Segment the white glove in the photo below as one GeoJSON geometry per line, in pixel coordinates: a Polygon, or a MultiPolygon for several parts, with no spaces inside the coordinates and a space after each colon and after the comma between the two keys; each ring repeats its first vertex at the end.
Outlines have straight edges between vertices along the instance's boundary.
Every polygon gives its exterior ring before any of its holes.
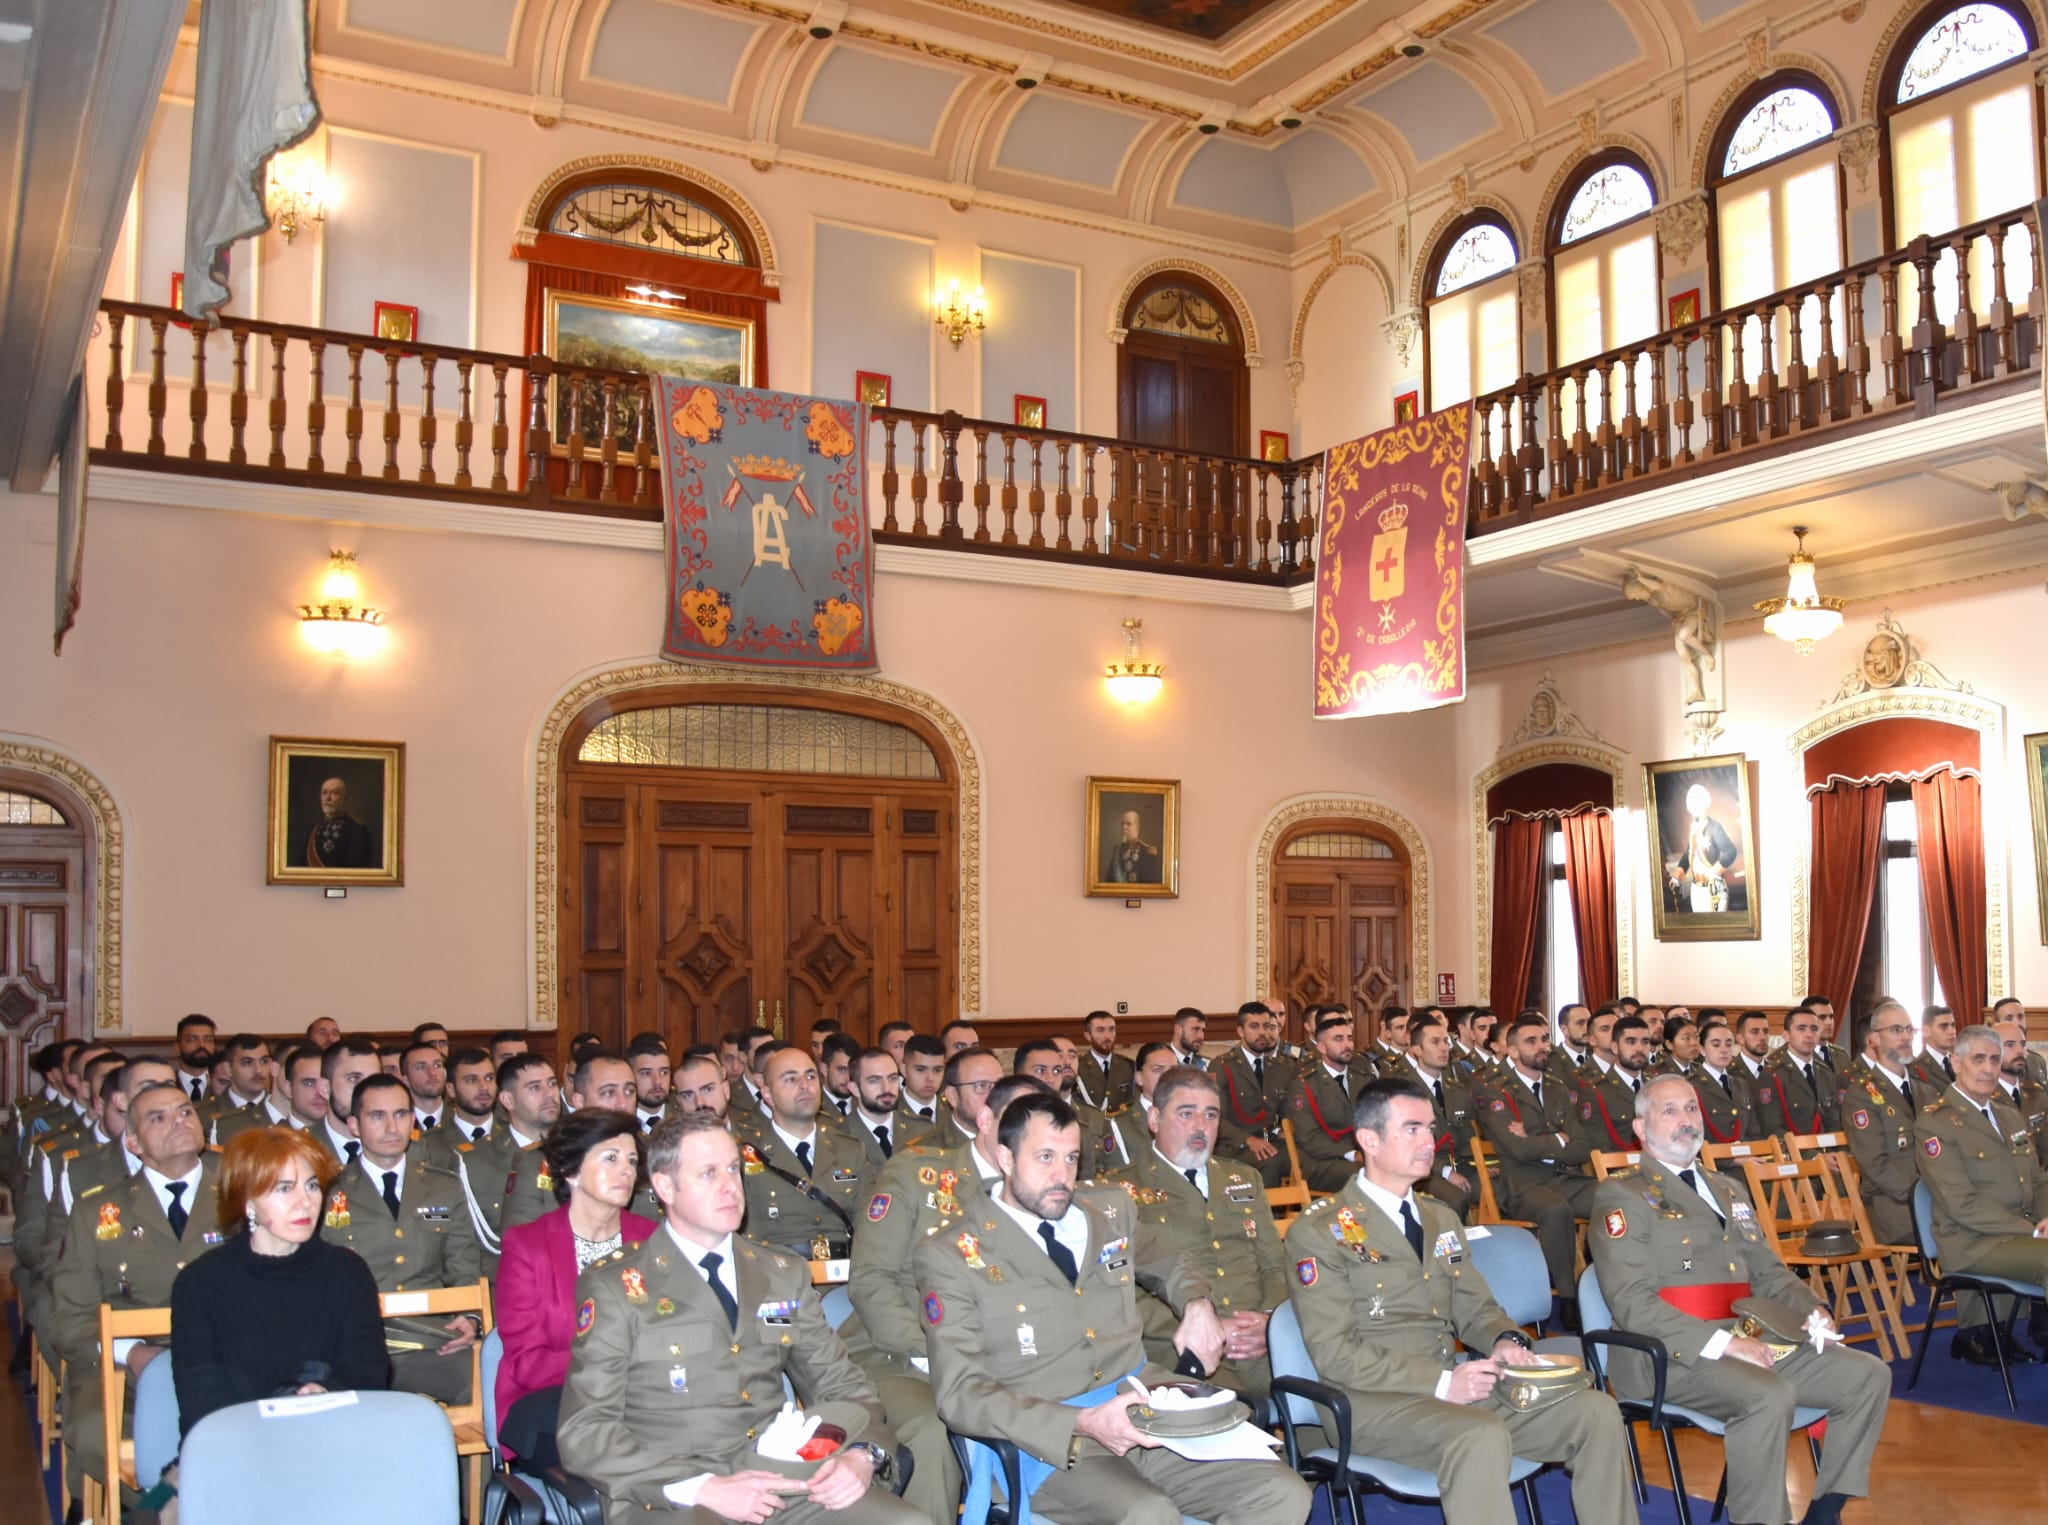
{"type": "Polygon", "coordinates": [[[1809,1316],[1804,1327],[1810,1337],[1816,1354],[1822,1353],[1829,1343],[1841,1344],[1845,1343],[1844,1337],[1840,1335],[1829,1316],[1822,1310],[1816,1309],[1809,1316]]]}
{"type": "Polygon", "coordinates": [[[758,1453],[765,1458],[791,1463],[801,1462],[800,1450],[811,1439],[821,1422],[821,1415],[806,1416],[793,1402],[785,1402],[775,1419],[767,1426],[758,1439],[756,1448],[758,1453]]]}

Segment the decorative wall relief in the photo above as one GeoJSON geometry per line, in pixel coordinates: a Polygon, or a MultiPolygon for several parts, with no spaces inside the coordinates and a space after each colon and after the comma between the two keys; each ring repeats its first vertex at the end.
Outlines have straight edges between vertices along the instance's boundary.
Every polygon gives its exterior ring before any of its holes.
{"type": "Polygon", "coordinates": [[[1832,696],[1820,707],[1824,709],[1862,695],[1900,688],[1932,688],[1967,694],[1974,692],[1968,683],[1950,679],[1922,656],[1912,638],[1887,609],[1859,654],[1857,665],[1844,677],[1832,696]]]}
{"type": "Polygon", "coordinates": [[[1621,591],[1630,601],[1646,604],[1667,618],[1680,668],[1681,701],[1691,755],[1704,756],[1721,734],[1721,720],[1727,706],[1721,632],[1721,610],[1712,596],[1669,575],[1648,574],[1631,565],[1622,575],[1621,591]]]}

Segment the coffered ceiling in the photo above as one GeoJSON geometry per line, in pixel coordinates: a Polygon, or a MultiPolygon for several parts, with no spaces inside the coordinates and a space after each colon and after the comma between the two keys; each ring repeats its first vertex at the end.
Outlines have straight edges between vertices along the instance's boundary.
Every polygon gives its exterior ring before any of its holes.
{"type": "Polygon", "coordinates": [[[760,162],[832,161],[922,181],[958,200],[994,195],[1173,228],[1286,254],[1472,164],[1510,154],[1608,100],[1713,57],[1742,55],[1746,32],[1792,25],[1789,13],[1764,17],[1761,0],[1042,0],[1000,5],[981,0],[314,0],[321,66],[366,77],[432,77],[448,88],[529,101],[536,118],[634,119],[684,136],[716,139],[760,162]]]}

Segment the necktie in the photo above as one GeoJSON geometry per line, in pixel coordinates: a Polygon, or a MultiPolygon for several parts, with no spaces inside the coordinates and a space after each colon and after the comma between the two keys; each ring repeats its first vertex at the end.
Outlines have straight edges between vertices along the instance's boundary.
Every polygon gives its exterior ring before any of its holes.
{"type": "Polygon", "coordinates": [[[1406,1236],[1419,1261],[1423,1260],[1423,1231],[1418,1219],[1415,1215],[1412,1202],[1404,1198],[1401,1208],[1401,1221],[1406,1236]]]}
{"type": "Polygon", "coordinates": [[[707,1282],[728,1320],[729,1327],[736,1332],[738,1311],[735,1297],[726,1287],[718,1275],[718,1269],[723,1263],[723,1257],[715,1251],[702,1257],[698,1263],[704,1273],[707,1282]]]}
{"type": "Polygon", "coordinates": [[[888,1127],[884,1125],[874,1130],[876,1139],[885,1159],[892,1158],[892,1146],[888,1127]]]}
{"type": "Polygon", "coordinates": [[[932,1108],[928,1106],[916,1108],[917,1115],[926,1120],[934,1120],[934,1112],[932,1108]]]}
{"type": "Polygon", "coordinates": [[[1252,1068],[1256,1081],[1262,1090],[1264,1076],[1263,1061],[1262,1057],[1254,1056],[1252,1060],[1252,1068]]]}
{"type": "Polygon", "coordinates": [[[841,1116],[846,1117],[849,1113],[850,1103],[850,1099],[835,1099],[835,1105],[841,1116]]]}
{"type": "Polygon", "coordinates": [[[1903,1079],[1899,1087],[1904,1103],[1909,1116],[1917,1116],[1917,1105],[1914,1097],[1912,1080],[1909,1076],[1903,1079]]]}
{"type": "Polygon", "coordinates": [[[1071,1285],[1078,1282],[1078,1265],[1071,1251],[1057,1239],[1052,1222],[1042,1220],[1037,1232],[1045,1245],[1049,1258],[1071,1285]]]}
{"type": "Polygon", "coordinates": [[[419,1127],[422,1132],[433,1129],[438,1124],[438,1116],[430,1115],[419,1119],[419,1127]]]}
{"type": "Polygon", "coordinates": [[[1627,1082],[1632,1093],[1639,1094],[1641,1087],[1641,1081],[1639,1077],[1631,1079],[1627,1082]]]}
{"type": "Polygon", "coordinates": [[[1720,1077],[1720,1084],[1725,1094],[1732,1098],[1733,1097],[1731,1078],[1725,1071],[1720,1077]]]}
{"type": "Polygon", "coordinates": [[[182,1202],[182,1197],[188,1184],[183,1181],[167,1182],[166,1189],[172,1198],[166,1209],[166,1216],[175,1237],[181,1238],[188,1220],[188,1212],[182,1202]]]}
{"type": "Polygon", "coordinates": [[[479,1125],[471,1129],[472,1142],[482,1142],[487,1135],[488,1130],[487,1126],[479,1125]]]}
{"type": "Polygon", "coordinates": [[[1954,1079],[1954,1071],[1952,1063],[1949,1057],[1943,1056],[1941,1060],[1941,1065],[1946,1078],[1953,1082],[1954,1079]]]}
{"type": "Polygon", "coordinates": [[[353,1164],[360,1152],[360,1143],[352,1140],[345,1144],[346,1157],[344,1165],[353,1164]]]}
{"type": "Polygon", "coordinates": [[[1801,1072],[1810,1088],[1815,1087],[1815,1078],[1811,1062],[1807,1062],[1800,1065],[1801,1072]]]}
{"type": "Polygon", "coordinates": [[[1445,1105],[1445,1099],[1440,1079],[1431,1081],[1431,1088],[1437,1108],[1441,1110],[1445,1105]]]}
{"type": "Polygon", "coordinates": [[[812,1169],[811,1147],[808,1141],[799,1141],[795,1147],[795,1153],[805,1175],[810,1176],[812,1169]]]}
{"type": "Polygon", "coordinates": [[[205,1098],[205,1084],[202,1078],[193,1078],[190,1083],[190,1091],[192,1099],[196,1102],[203,1102],[205,1098]]]}
{"type": "Polygon", "coordinates": [[[391,1213],[395,1219],[400,1212],[400,1201],[398,1191],[398,1172],[394,1170],[382,1171],[383,1183],[382,1197],[391,1213]]]}
{"type": "Polygon", "coordinates": [[[1823,1047],[1818,1053],[1819,1062],[1832,1069],[1833,1063],[1832,1056],[1830,1052],[1827,1048],[1823,1047]]]}
{"type": "Polygon", "coordinates": [[[1726,1218],[1717,1204],[1703,1190],[1693,1168],[1688,1167],[1679,1173],[1681,1180],[1707,1203],[1724,1226],[1726,1226],[1726,1218]]]}
{"type": "Polygon", "coordinates": [[[1192,1187],[1201,1193],[1201,1184],[1198,1170],[1189,1167],[1182,1172],[1192,1187]]]}
{"type": "Polygon", "coordinates": [[[1539,1110],[1543,1104],[1543,1097],[1542,1082],[1540,1078],[1531,1083],[1531,1090],[1539,1110]]]}

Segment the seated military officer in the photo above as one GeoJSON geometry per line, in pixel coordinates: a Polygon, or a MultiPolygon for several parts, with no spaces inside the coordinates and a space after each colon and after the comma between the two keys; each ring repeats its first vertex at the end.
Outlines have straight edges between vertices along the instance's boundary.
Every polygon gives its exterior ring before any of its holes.
{"type": "Polygon", "coordinates": [[[463,1142],[480,1143],[489,1136],[496,1124],[496,1089],[495,1066],[486,1050],[476,1046],[462,1046],[450,1053],[446,1062],[451,1107],[444,1118],[444,1127],[433,1130],[435,1134],[445,1134],[451,1141],[448,1163],[452,1169],[453,1145],[463,1142]]]}
{"type": "Polygon", "coordinates": [[[673,1109],[670,1104],[673,1068],[665,1041],[657,1033],[643,1033],[635,1037],[627,1046],[624,1056],[633,1071],[635,1091],[634,1111],[644,1132],[651,1133],[673,1109]]]}
{"type": "MultiPolygon", "coordinates": [[[[568,1110],[577,1111],[593,1108],[633,1113],[636,1088],[631,1067],[624,1058],[598,1045],[579,1046],[580,1056],[572,1068],[568,1110]]],[[[557,1201],[544,1150],[515,1151],[510,1156],[500,1213],[500,1233],[555,1211],[557,1201]]],[[[634,1210],[653,1218],[658,1208],[645,1191],[635,1199],[634,1210]]]]}
{"type": "MultiPolygon", "coordinates": [[[[369,1266],[380,1294],[461,1286],[477,1281],[481,1267],[480,1250],[456,1175],[428,1165],[411,1146],[415,1099],[405,1082],[381,1074],[367,1079],[355,1088],[348,1125],[362,1146],[360,1155],[328,1184],[322,1236],[354,1250],[369,1266]]],[[[427,1320],[387,1320],[386,1339],[392,1354],[393,1388],[426,1394],[449,1404],[467,1401],[470,1383],[470,1348],[482,1333],[478,1316],[460,1313],[439,1326],[427,1320]]]]}
{"type": "MultiPolygon", "coordinates": [[[[1950,1056],[1956,1079],[1937,1098],[1920,1109],[1916,1121],[1920,1175],[1931,1191],[1933,1232],[1942,1269],[2034,1281],[2048,1275],[2048,1170],[2041,1167],[2022,1115],[2008,1105],[1999,1082],[2003,1043],[1994,1028],[1973,1024],[1960,1030],[1950,1056]]],[[[1953,1354],[1974,1364],[1995,1365],[1982,1298],[1959,1298],[1953,1354]]],[[[2048,1312],[2035,1305],[2029,1332],[2037,1344],[2048,1344],[2048,1312]]]]}
{"type": "Polygon", "coordinates": [[[482,1143],[457,1145],[456,1170],[481,1250],[484,1275],[495,1275],[509,1187],[518,1177],[517,1162],[539,1153],[541,1141],[562,1112],[562,1098],[553,1071],[543,1056],[522,1051],[508,1057],[497,1069],[498,1102],[506,1111],[507,1125],[493,1130],[482,1143]]]}
{"type": "Polygon", "coordinates": [[[1279,1055],[1280,1023],[1269,1006],[1258,1000],[1241,1004],[1237,1017],[1238,1043],[1212,1065],[1223,1086],[1218,1150],[1253,1167],[1267,1186],[1278,1186],[1286,1175],[1287,1161],[1281,1135],[1285,1104],[1298,1065],[1279,1055]]]}
{"type": "Polygon", "coordinates": [[[1031,1075],[1074,1109],[1081,1126],[1084,1152],[1083,1175],[1090,1176],[1124,1162],[1116,1133],[1104,1113],[1077,1099],[1077,1058],[1070,1042],[1058,1038],[1029,1039],[1016,1049],[1013,1066],[1014,1073],[1031,1075]]]}
{"type": "Polygon", "coordinates": [[[726,1119],[730,1092],[721,1061],[716,1055],[697,1054],[685,1057],[674,1072],[672,1093],[673,1107],[676,1115],[704,1110],[722,1122],[726,1119]]]}
{"type": "Polygon", "coordinates": [[[1110,1116],[1108,1120],[1114,1138],[1117,1161],[1126,1165],[1141,1157],[1150,1146],[1151,1133],[1149,1120],[1157,1081],[1170,1069],[1176,1067],[1175,1050],[1168,1043],[1153,1041],[1140,1046],[1134,1060],[1131,1104],[1110,1116]]]}
{"type": "MultiPolygon", "coordinates": [[[[1075,1191],[1081,1154],[1080,1124],[1058,1097],[1032,1091],[1010,1102],[998,1120],[998,1163],[1003,1175],[992,1199],[944,1222],[915,1252],[934,1394],[940,1416],[957,1432],[1008,1439],[1018,1447],[1029,1506],[1070,1525],[1179,1525],[1183,1513],[1206,1519],[1297,1525],[1307,1518],[1312,1496],[1299,1478],[1275,1461],[1195,1463],[1182,1459],[1137,1429],[1127,1413],[1138,1398],[1122,1381],[1134,1373],[1149,1385],[1171,1375],[1145,1358],[1134,1276],[1184,1311],[1174,1344],[1213,1367],[1224,1337],[1199,1262],[1164,1251],[1121,1190],[1075,1191]]],[[[966,1521],[985,1518],[989,1481],[984,1450],[969,1484],[966,1521]]]]}
{"type": "MultiPolygon", "coordinates": [[[[1264,1396],[1272,1383],[1265,1336],[1270,1313],[1287,1295],[1284,1248],[1268,1208],[1260,1175],[1249,1165],[1213,1155],[1223,1109],[1216,1072],[1175,1065],[1159,1079],[1149,1115],[1153,1145],[1132,1164],[1109,1172],[1100,1179],[1122,1186],[1136,1204],[1137,1216],[1172,1253],[1193,1252],[1211,1278],[1211,1298],[1225,1329],[1223,1357],[1211,1380],[1247,1395],[1264,1396]]],[[[1178,1321],[1164,1302],[1146,1291],[1140,1298],[1148,1357],[1163,1365],[1174,1365],[1173,1337],[1178,1321]]]]}
{"type": "Polygon", "coordinates": [[[1431,1007],[1413,1013],[1408,1020],[1408,1048],[1402,1067],[1384,1066],[1381,1077],[1416,1081],[1432,1095],[1438,1143],[1437,1167],[1420,1188],[1452,1208],[1462,1221],[1468,1216],[1475,1192],[1471,1176],[1471,1142],[1474,1130],[1470,1089],[1450,1073],[1451,1045],[1447,1022],[1439,1009],[1431,1007]]]}
{"type": "Polygon", "coordinates": [[[1836,1069],[1827,1062],[1822,1039],[1822,1019],[1813,1009],[1795,1008],[1787,1013],[1784,1023],[1785,1042],[1763,1066],[1756,1093],[1756,1109],[1762,1132],[1784,1136],[1841,1131],[1840,1082],[1836,1069]]]}
{"type": "Polygon", "coordinates": [[[315,1138],[338,1164],[350,1163],[360,1152],[360,1144],[347,1127],[355,1087],[372,1075],[380,1073],[378,1048],[366,1039],[345,1035],[321,1053],[321,1072],[325,1109],[319,1125],[312,1130],[315,1138]]]}
{"type": "Polygon", "coordinates": [[[900,1065],[884,1048],[866,1048],[857,1053],[849,1064],[848,1079],[854,1102],[848,1119],[849,1131],[867,1152],[873,1176],[877,1175],[893,1154],[897,1142],[895,1113],[901,1090],[900,1065]]]}
{"type": "Polygon", "coordinates": [[[1429,1094],[1406,1080],[1378,1080],[1363,1088],[1353,1114],[1361,1168],[1336,1196],[1311,1204],[1290,1229],[1286,1250],[1295,1263],[1289,1288],[1307,1347],[1322,1380],[1346,1390],[1352,1407],[1352,1443],[1356,1450],[1436,1472],[1445,1515],[1451,1521],[1514,1521],[1508,1481],[1512,1457],[1564,1462],[1571,1470],[1573,1510],[1580,1525],[1615,1525],[1636,1520],[1623,1427],[1613,1401],[1585,1388],[1543,1406],[1517,1408],[1501,1378],[1513,1368],[1539,1364],[1526,1337],[1505,1314],[1470,1261],[1465,1235],[1450,1209],[1414,1190],[1434,1167],[1436,1134],[1429,1094]],[[1461,1343],[1478,1358],[1458,1363],[1454,1352],[1461,1343]]]}
{"type": "Polygon", "coordinates": [[[900,1061],[902,1077],[897,1143],[915,1139],[934,1130],[948,1116],[940,1093],[949,1060],[936,1039],[924,1034],[913,1034],[905,1040],[900,1061]]]}
{"type": "Polygon", "coordinates": [[[772,1515],[793,1525],[821,1525],[827,1517],[854,1525],[923,1525],[918,1515],[882,1488],[895,1447],[876,1394],[825,1321],[804,1260],[736,1235],[746,1207],[738,1144],[718,1119],[700,1110],[664,1122],[649,1143],[649,1168],[666,1223],[650,1239],[584,1271],[556,1441],[564,1464],[604,1494],[611,1525],[659,1511],[700,1511],[695,1518],[758,1522],[772,1515]],[[845,1431],[845,1444],[820,1462],[770,1460],[755,1448],[783,1406],[785,1376],[806,1411],[845,1431]]]}
{"type": "Polygon", "coordinates": [[[1133,1061],[1116,1051],[1117,1032],[1115,1015],[1105,1010],[1094,1010],[1084,1018],[1082,1030],[1088,1048],[1077,1064],[1078,1081],[1084,1099],[1107,1113],[1130,1104],[1133,1079],[1133,1061]]]}
{"type": "Polygon", "coordinates": [[[1919,1178],[1914,1123],[1919,1104],[1909,1072],[1914,1031],[1906,1008],[1888,997],[1880,997],[1867,1018],[1863,1052],[1842,1078],[1842,1106],[1848,1139],[1860,1176],[1860,1190],[1874,1235],[1880,1243],[1910,1245],[1916,1242],[1910,1202],[1919,1178]]]}
{"type": "Polygon", "coordinates": [[[1349,1120],[1355,1090],[1372,1076],[1369,1067],[1354,1058],[1354,1025],[1347,1007],[1327,1005],[1313,1008],[1313,1055],[1298,1070],[1288,1105],[1302,1171],[1311,1189],[1319,1194],[1337,1191],[1356,1169],[1356,1157],[1349,1120]]]}
{"type": "MultiPolygon", "coordinates": [[[[1784,1525],[1792,1518],[1785,1469],[1785,1441],[1794,1405],[1823,1408],[1829,1421],[1807,1525],[1837,1525],[1846,1499],[1867,1494],[1871,1455],[1881,1432],[1890,1393],[1889,1371],[1875,1357],[1817,1337],[1777,1354],[1770,1343],[1736,1333],[1733,1303],[1752,1294],[1781,1304],[1814,1335],[1835,1339],[1832,1317],[1769,1247],[1743,1185],[1696,1163],[1704,1132],[1698,1097],[1683,1076],[1650,1080],[1636,1099],[1634,1128],[1643,1145],[1640,1170],[1610,1177],[1595,1196],[1596,1226],[1590,1237],[1594,1263],[1617,1329],[1662,1340],[1670,1356],[1664,1391],[1667,1399],[1726,1421],[1728,1515],[1731,1525],[1784,1525]]],[[[1609,1357],[1613,1382],[1626,1395],[1648,1399],[1654,1386],[1651,1363],[1638,1352],[1616,1348],[1609,1357]]]]}
{"type": "Polygon", "coordinates": [[[761,1071],[769,1109],[766,1128],[742,1148],[750,1237],[802,1259],[827,1260],[849,1255],[854,1231],[854,1214],[867,1195],[868,1166],[865,1150],[846,1130],[820,1126],[821,1082],[818,1066],[806,1048],[787,1044],[772,1053],[761,1071]]]}

